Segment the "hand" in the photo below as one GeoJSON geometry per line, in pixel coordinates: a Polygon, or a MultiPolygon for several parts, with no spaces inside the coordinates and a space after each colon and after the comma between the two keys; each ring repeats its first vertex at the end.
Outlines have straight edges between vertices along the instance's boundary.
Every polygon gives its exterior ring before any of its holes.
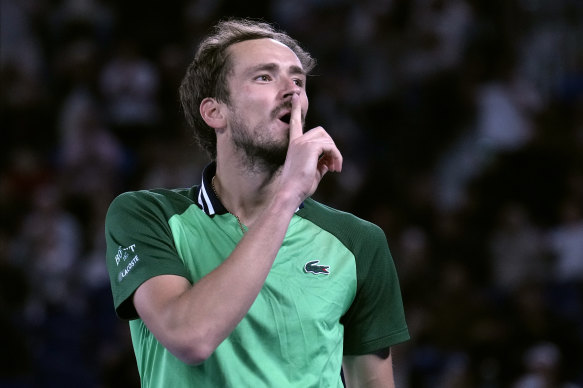
{"type": "Polygon", "coordinates": [[[329,171],[341,172],[343,157],[329,134],[321,127],[317,127],[303,134],[300,100],[298,94],[292,94],[292,108],[290,120],[289,146],[287,155],[280,179],[280,189],[287,190],[298,200],[298,205],[306,198],[314,193],[324,175],[329,171]]]}

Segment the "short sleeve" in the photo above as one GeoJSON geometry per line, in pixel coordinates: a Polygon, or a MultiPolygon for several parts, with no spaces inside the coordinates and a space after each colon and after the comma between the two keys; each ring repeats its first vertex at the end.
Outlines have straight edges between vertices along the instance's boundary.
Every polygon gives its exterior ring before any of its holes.
{"type": "Polygon", "coordinates": [[[410,339],[406,323],[400,287],[396,270],[384,233],[375,225],[370,224],[368,230],[359,237],[360,242],[354,249],[357,271],[357,289],[355,298],[351,306],[342,319],[345,329],[344,354],[355,355],[372,353],[410,339]]]}
{"type": "Polygon", "coordinates": [[[111,204],[107,213],[105,225],[105,235],[107,247],[106,258],[116,313],[121,319],[136,319],[138,316],[132,301],[133,294],[142,283],[153,277],[166,274],[172,274],[188,278],[188,273],[175,247],[168,221],[174,210],[168,205],[163,194],[147,191],[122,193],[111,204]]]}

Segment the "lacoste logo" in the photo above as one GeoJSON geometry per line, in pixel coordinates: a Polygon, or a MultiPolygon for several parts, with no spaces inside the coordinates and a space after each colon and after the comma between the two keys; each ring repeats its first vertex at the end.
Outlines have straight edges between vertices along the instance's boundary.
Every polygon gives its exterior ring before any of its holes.
{"type": "Polygon", "coordinates": [[[319,261],[320,260],[314,260],[307,262],[304,267],[304,271],[307,273],[319,274],[323,274],[328,275],[329,273],[328,268],[329,270],[329,266],[325,265],[318,265],[319,261]]]}

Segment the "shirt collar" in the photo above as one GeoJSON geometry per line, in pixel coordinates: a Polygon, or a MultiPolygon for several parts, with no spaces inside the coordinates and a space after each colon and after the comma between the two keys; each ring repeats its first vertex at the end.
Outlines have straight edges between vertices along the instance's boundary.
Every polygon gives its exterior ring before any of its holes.
{"type": "MultiPolygon", "coordinates": [[[[197,198],[197,203],[206,214],[210,216],[219,215],[228,213],[228,211],[221,202],[214,190],[212,184],[212,179],[215,175],[216,171],[216,162],[213,161],[206,166],[203,171],[201,183],[197,198]]],[[[304,206],[303,203],[296,209],[296,212],[304,206]]]]}
{"type": "Polygon", "coordinates": [[[216,172],[216,162],[212,162],[203,169],[202,178],[197,200],[199,206],[204,210],[207,215],[212,216],[216,214],[223,214],[228,213],[227,209],[223,205],[214,191],[212,185],[212,179],[216,172]]]}

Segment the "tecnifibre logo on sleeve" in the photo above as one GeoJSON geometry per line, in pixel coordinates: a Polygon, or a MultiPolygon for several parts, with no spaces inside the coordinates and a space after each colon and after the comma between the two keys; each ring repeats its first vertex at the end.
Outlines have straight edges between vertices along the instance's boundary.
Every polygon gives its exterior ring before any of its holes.
{"type": "Polygon", "coordinates": [[[133,244],[127,247],[123,247],[119,246],[118,251],[115,257],[116,264],[119,268],[120,264],[124,265],[118,275],[118,282],[121,282],[129,273],[136,265],[139,261],[139,257],[136,253],[136,246],[137,245],[133,244]]]}

